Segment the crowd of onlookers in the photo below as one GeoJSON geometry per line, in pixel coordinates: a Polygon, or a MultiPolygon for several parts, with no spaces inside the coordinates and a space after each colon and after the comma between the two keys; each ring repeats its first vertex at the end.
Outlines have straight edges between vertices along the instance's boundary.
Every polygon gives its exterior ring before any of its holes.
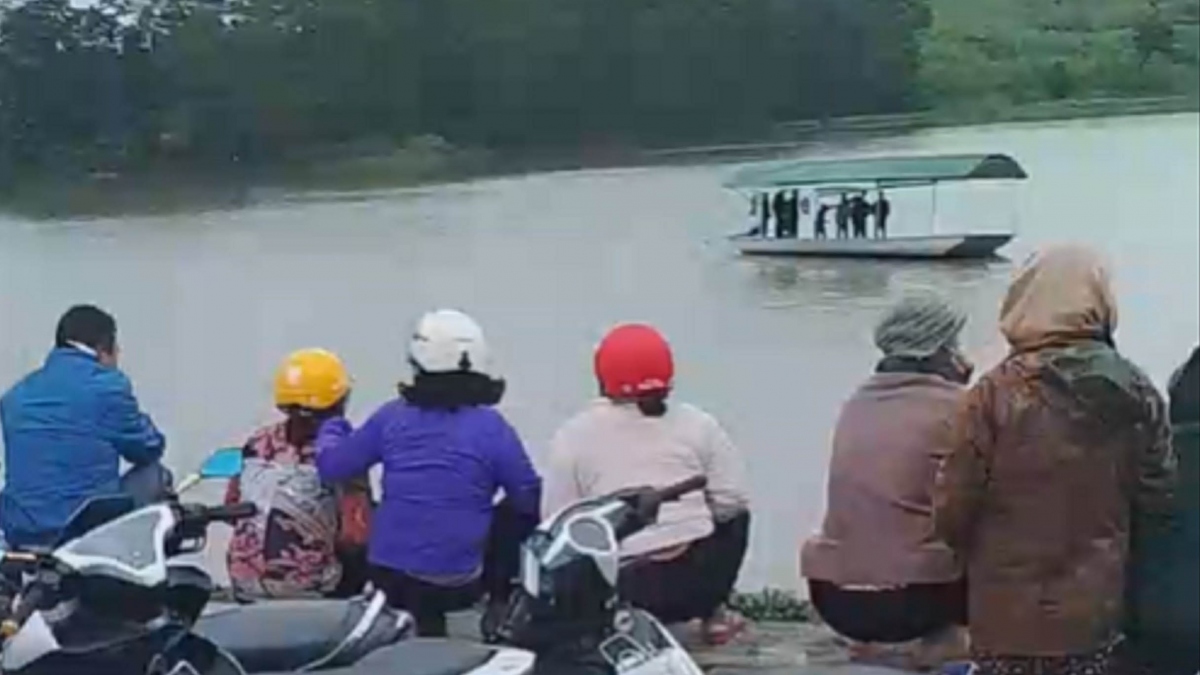
{"type": "MultiPolygon", "coordinates": [[[[832,205],[818,198],[813,219],[813,238],[818,239],[828,239],[830,211],[834,214],[837,238],[868,238],[868,220],[874,219],[873,237],[886,239],[891,211],[891,203],[881,189],[874,203],[867,201],[866,192],[842,193],[837,203],[832,205]]],[[[752,201],[751,216],[756,221],[746,236],[755,236],[779,238],[798,238],[801,214],[808,214],[814,206],[810,197],[802,198],[798,190],[779,190],[772,197],[767,193],[758,194],[752,201]]]]}
{"type": "MultiPolygon", "coordinates": [[[[1200,641],[1197,461],[1200,457],[1200,367],[1196,351],[1170,382],[1169,405],[1146,376],[1117,349],[1117,311],[1107,267],[1089,248],[1066,246],[1043,249],[1019,268],[999,311],[999,326],[1010,347],[1006,359],[978,377],[958,341],[968,316],[937,295],[908,295],[888,310],[874,331],[881,357],[871,377],[846,401],[834,431],[825,522],[802,547],[801,566],[815,609],[834,630],[851,639],[860,661],[904,653],[907,666],[933,668],[962,659],[979,675],[1100,675],[1123,672],[1195,675],[1200,641]]],[[[724,643],[745,625],[726,605],[747,549],[751,513],[743,456],[712,415],[673,398],[675,363],[668,341],[650,325],[626,324],[611,329],[591,356],[599,395],[557,430],[543,474],[536,471],[517,432],[495,407],[505,393],[480,326],[461,311],[439,310],[420,317],[407,349],[411,371],[393,397],[355,428],[345,417],[352,381],[338,356],[322,349],[300,349],[280,364],[273,387],[280,420],[253,433],[244,444],[242,473],[228,487],[227,500],[258,503],[259,516],[238,523],[227,556],[234,592],[255,597],[352,596],[371,584],[414,615],[420,635],[444,635],[447,613],[487,600],[484,628],[508,599],[518,567],[518,548],[540,519],[577,500],[642,485],[662,486],[704,474],[708,488],[664,507],[658,523],[624,543],[623,597],[670,622],[692,621],[709,642],[724,643]],[[376,499],[365,476],[382,465],[382,494],[376,499]]],[[[0,399],[7,481],[0,499],[0,524],[11,547],[52,543],[73,511],[90,497],[122,491],[147,501],[171,479],[161,465],[166,440],[140,406],[120,369],[115,319],[97,307],[79,305],[62,316],[49,357],[0,399]],[[121,459],[134,467],[121,476],[121,459]]]]}
{"type": "Polygon", "coordinates": [[[1117,307],[1104,262],[1087,248],[1068,246],[1044,249],[1020,268],[1000,308],[999,326],[1011,349],[1006,359],[976,379],[958,341],[967,316],[936,295],[908,297],[892,308],[876,329],[875,341],[883,355],[874,373],[845,404],[834,434],[826,516],[820,531],[803,545],[802,566],[816,609],[835,630],[853,639],[862,659],[902,656],[910,666],[929,666],[968,655],[979,675],[1071,675],[1140,672],[1162,675],[1194,675],[1200,668],[1198,500],[1197,476],[1200,369],[1196,350],[1171,380],[1169,407],[1150,380],[1117,350],[1117,307]]]}

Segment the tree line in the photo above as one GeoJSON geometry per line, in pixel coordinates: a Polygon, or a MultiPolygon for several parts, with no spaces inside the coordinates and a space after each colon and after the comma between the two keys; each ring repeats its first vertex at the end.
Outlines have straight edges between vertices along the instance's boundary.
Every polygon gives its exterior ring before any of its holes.
{"type": "Polygon", "coordinates": [[[754,131],[773,121],[817,116],[898,111],[910,108],[919,58],[918,32],[930,23],[926,0],[222,0],[94,0],[85,6],[66,0],[30,0],[7,9],[0,24],[0,161],[10,170],[83,166],[97,172],[165,158],[214,163],[269,161],[306,148],[359,142],[396,143],[415,136],[436,135],[458,146],[498,148],[576,147],[589,144],[669,142],[754,131]]]}
{"type": "MultiPolygon", "coordinates": [[[[929,104],[930,78],[959,77],[968,92],[971,75],[948,70],[965,57],[929,45],[939,32],[930,3],[965,0],[26,0],[6,6],[0,19],[0,180],[28,171],[115,171],[167,161],[203,166],[258,165],[329,147],[395,147],[414,137],[435,136],[459,147],[510,150],[658,144],[745,137],[787,120],[908,111],[929,104]],[[939,66],[922,70],[922,57],[939,66]]],[[[1147,30],[1137,47],[1149,53],[1165,39],[1147,30]]]]}

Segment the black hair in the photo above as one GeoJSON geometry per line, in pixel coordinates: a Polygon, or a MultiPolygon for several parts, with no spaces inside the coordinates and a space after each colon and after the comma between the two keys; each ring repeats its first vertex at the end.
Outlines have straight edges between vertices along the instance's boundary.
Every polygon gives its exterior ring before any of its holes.
{"type": "Polygon", "coordinates": [[[75,343],[83,345],[99,352],[111,354],[115,351],[117,329],[115,319],[105,311],[92,305],[77,305],[70,308],[60,319],[56,328],[55,345],[59,348],[68,347],[75,343]]]}
{"type": "Polygon", "coordinates": [[[602,385],[600,391],[601,395],[617,403],[633,403],[644,417],[659,418],[666,416],[669,408],[667,400],[670,394],[669,390],[648,393],[628,398],[622,398],[607,396],[603,391],[602,385]]]}
{"type": "Polygon", "coordinates": [[[279,410],[286,416],[285,423],[285,433],[288,443],[296,447],[303,447],[313,442],[322,424],[328,419],[344,415],[349,397],[345,396],[335,404],[325,409],[314,409],[296,405],[279,406],[279,410]]]}
{"type": "Polygon", "coordinates": [[[664,417],[668,411],[668,406],[667,402],[668,392],[638,398],[634,401],[638,409],[645,417],[656,418],[664,417]]]}
{"type": "Polygon", "coordinates": [[[502,398],[505,390],[505,381],[487,376],[482,373],[458,371],[459,372],[435,373],[418,372],[414,377],[413,384],[399,384],[399,395],[409,404],[420,408],[454,410],[464,407],[491,406],[498,404],[502,398]]]}

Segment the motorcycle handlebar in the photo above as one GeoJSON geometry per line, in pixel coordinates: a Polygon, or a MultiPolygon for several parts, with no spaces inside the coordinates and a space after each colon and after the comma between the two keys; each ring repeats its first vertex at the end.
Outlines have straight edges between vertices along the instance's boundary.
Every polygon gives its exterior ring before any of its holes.
{"type": "Polygon", "coordinates": [[[204,518],[211,522],[218,522],[233,523],[240,520],[254,517],[258,512],[257,506],[251,502],[241,502],[233,504],[211,507],[205,507],[203,514],[204,518]]]}
{"type": "Polygon", "coordinates": [[[708,478],[702,475],[697,475],[682,481],[673,485],[668,486],[657,491],[657,495],[660,502],[671,502],[679,499],[689,493],[705,489],[708,483],[708,478]]]}
{"type": "Polygon", "coordinates": [[[236,504],[214,506],[194,505],[189,505],[182,507],[182,519],[187,531],[194,531],[193,528],[203,528],[214,522],[221,522],[231,524],[257,515],[258,510],[255,504],[251,502],[241,502],[236,504]]]}
{"type": "Polygon", "coordinates": [[[28,590],[21,594],[13,612],[0,623],[0,637],[7,639],[16,634],[30,617],[40,606],[46,594],[45,585],[36,583],[29,586],[28,590]]]}

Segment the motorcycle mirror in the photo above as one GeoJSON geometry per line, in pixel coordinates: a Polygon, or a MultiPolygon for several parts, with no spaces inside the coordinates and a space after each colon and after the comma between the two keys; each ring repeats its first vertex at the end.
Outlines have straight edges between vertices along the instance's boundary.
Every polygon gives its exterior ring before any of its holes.
{"type": "Polygon", "coordinates": [[[235,447],[225,447],[217,450],[211,454],[201,467],[199,473],[200,477],[204,479],[228,479],[240,475],[243,467],[243,453],[241,448],[235,447]]]}

